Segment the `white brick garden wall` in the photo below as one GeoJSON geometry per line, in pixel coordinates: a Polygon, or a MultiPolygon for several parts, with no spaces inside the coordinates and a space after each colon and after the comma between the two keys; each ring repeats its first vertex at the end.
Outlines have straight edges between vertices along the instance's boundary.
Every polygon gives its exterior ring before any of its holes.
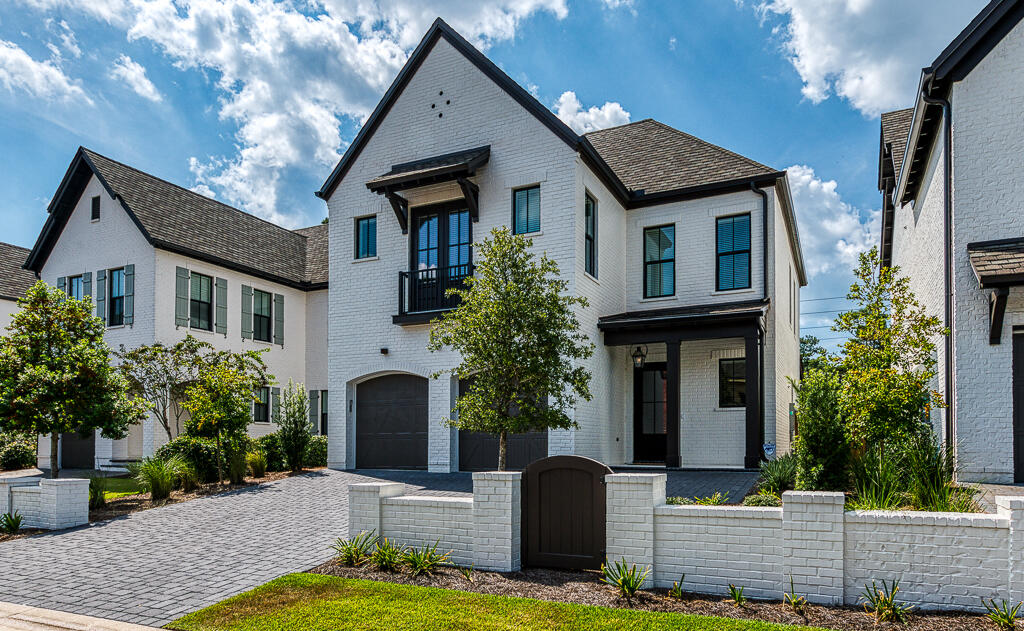
{"type": "Polygon", "coordinates": [[[22,527],[52,530],[74,527],[88,523],[88,497],[89,479],[43,479],[35,478],[35,484],[4,487],[0,484],[0,492],[7,490],[9,501],[7,512],[16,512],[23,517],[22,527]]]}

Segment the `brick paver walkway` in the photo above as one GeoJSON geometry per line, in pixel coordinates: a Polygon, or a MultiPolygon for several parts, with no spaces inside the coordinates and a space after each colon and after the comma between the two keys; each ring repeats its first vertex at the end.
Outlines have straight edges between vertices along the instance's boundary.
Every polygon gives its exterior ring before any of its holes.
{"type": "MultiPolygon", "coordinates": [[[[347,536],[347,484],[376,478],[406,482],[414,494],[457,495],[472,491],[470,473],[379,472],[341,472],[324,470],[230,493],[175,504],[76,529],[0,543],[0,600],[122,621],[159,626],[185,614],[254,587],[287,573],[309,569],[331,557],[330,544],[338,537],[347,536]]],[[[707,495],[716,490],[728,491],[737,501],[756,478],[756,474],[729,472],[669,472],[669,495],[707,495]]]]}

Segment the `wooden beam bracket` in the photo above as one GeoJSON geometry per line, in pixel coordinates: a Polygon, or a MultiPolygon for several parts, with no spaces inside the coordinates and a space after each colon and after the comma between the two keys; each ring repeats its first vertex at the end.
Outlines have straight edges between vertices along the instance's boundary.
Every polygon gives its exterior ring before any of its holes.
{"type": "Polygon", "coordinates": [[[996,345],[1000,344],[1001,333],[1008,295],[1009,290],[1005,287],[1000,287],[992,290],[989,299],[990,333],[990,345],[996,345]]]}
{"type": "Polygon", "coordinates": [[[385,195],[393,209],[402,231],[403,235],[408,234],[408,200],[392,191],[387,191],[385,195]]]}
{"type": "Polygon", "coordinates": [[[478,206],[479,198],[479,187],[468,179],[463,177],[458,179],[457,181],[461,189],[466,201],[471,219],[475,223],[479,221],[479,210],[478,206]]]}

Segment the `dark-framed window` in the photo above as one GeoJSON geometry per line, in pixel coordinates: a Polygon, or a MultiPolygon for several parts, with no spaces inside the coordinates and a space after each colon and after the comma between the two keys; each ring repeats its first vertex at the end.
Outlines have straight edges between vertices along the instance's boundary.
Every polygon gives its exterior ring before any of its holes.
{"type": "Polygon", "coordinates": [[[67,278],[67,296],[80,300],[83,298],[84,293],[83,277],[80,275],[67,278]]]}
{"type": "Polygon", "coordinates": [[[193,272],[191,276],[190,311],[191,328],[207,330],[212,330],[212,287],[213,281],[211,277],[193,272]]]}
{"type": "Polygon", "coordinates": [[[109,295],[108,318],[108,326],[119,326],[124,324],[124,272],[123,268],[109,270],[109,295]]]}
{"type": "Polygon", "coordinates": [[[101,204],[99,196],[95,196],[91,198],[91,221],[98,221],[100,218],[100,204],[101,204]]]}
{"type": "Polygon", "coordinates": [[[718,218],[716,222],[716,290],[722,291],[751,288],[750,260],[750,247],[751,243],[750,214],[718,218]]]}
{"type": "Polygon", "coordinates": [[[253,408],[253,422],[260,423],[266,423],[270,422],[270,387],[261,387],[256,389],[256,397],[253,408]]]}
{"type": "Polygon", "coordinates": [[[746,407],[745,358],[719,359],[719,408],[746,407]]]}
{"type": "Polygon", "coordinates": [[[258,341],[271,342],[271,335],[272,295],[268,292],[253,289],[253,338],[258,341]]]}
{"type": "Polygon", "coordinates": [[[328,435],[328,390],[320,390],[320,434],[324,436],[328,435]]]}
{"type": "Polygon", "coordinates": [[[597,214],[598,210],[597,201],[587,193],[585,199],[585,249],[584,253],[585,267],[585,271],[596,279],[598,275],[597,256],[597,214]]]}
{"type": "Polygon", "coordinates": [[[371,258],[377,256],[376,241],[376,216],[356,218],[355,241],[355,259],[371,258]]]}
{"type": "Polygon", "coordinates": [[[644,233],[643,253],[644,257],[644,298],[654,298],[674,295],[674,282],[675,278],[674,263],[674,224],[645,228],[644,233]]]}
{"type": "Polygon", "coordinates": [[[540,203],[540,185],[513,190],[513,234],[526,234],[539,232],[541,228],[540,203]]]}

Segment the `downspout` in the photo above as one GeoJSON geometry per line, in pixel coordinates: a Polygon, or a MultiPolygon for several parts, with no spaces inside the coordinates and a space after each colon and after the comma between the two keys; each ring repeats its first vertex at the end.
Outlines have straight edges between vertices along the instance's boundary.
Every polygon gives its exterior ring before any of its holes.
{"type": "MultiPolygon", "coordinates": [[[[769,297],[768,270],[768,194],[751,181],[750,187],[753,192],[761,196],[762,200],[762,234],[763,240],[762,255],[763,299],[767,301],[769,297]]],[[[760,433],[762,442],[764,441],[765,419],[765,372],[764,368],[765,354],[765,342],[766,332],[758,330],[759,348],[759,399],[760,433]]]]}
{"type": "Polygon", "coordinates": [[[934,76],[928,81],[928,87],[922,89],[922,99],[925,103],[942,106],[943,112],[944,156],[944,240],[945,325],[949,332],[945,341],[946,360],[945,365],[945,397],[946,409],[945,422],[946,442],[955,452],[956,448],[955,432],[954,379],[953,363],[954,359],[954,330],[952,250],[953,203],[952,196],[952,127],[951,104],[946,98],[933,97],[928,94],[934,83],[934,76]]]}

